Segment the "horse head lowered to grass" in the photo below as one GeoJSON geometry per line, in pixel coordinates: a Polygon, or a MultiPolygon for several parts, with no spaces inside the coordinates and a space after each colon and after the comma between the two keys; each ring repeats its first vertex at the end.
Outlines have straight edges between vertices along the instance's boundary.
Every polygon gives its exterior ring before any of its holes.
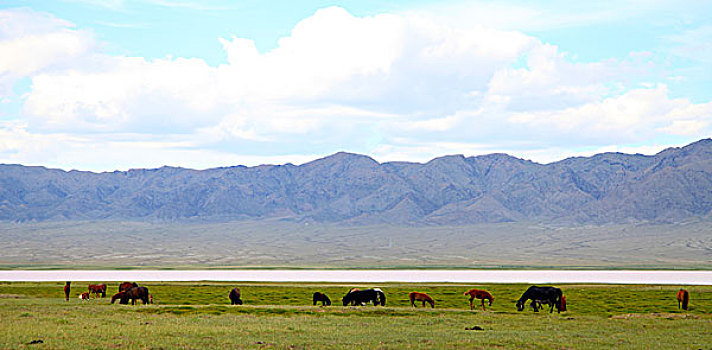
{"type": "Polygon", "coordinates": [[[144,287],[133,287],[123,292],[124,293],[120,298],[120,304],[128,304],[129,298],[134,306],[136,301],[137,300],[141,300],[145,304],[150,304],[150,298],[148,288],[144,287]]]}
{"type": "Polygon", "coordinates": [[[375,306],[381,305],[385,306],[386,299],[385,295],[383,291],[377,288],[374,289],[358,290],[351,291],[344,296],[342,300],[343,306],[347,306],[350,304],[360,305],[364,305],[370,302],[375,306]]]}
{"type": "Polygon", "coordinates": [[[476,299],[480,299],[483,310],[486,310],[485,305],[485,300],[488,300],[488,305],[491,306],[494,298],[488,291],[476,289],[470,289],[462,294],[469,297],[470,307],[472,311],[474,307],[473,301],[476,299]]]}
{"type": "Polygon", "coordinates": [[[313,303],[314,307],[318,302],[322,302],[322,306],[329,306],[331,305],[331,301],[329,297],[325,294],[320,292],[315,292],[313,295],[313,303]]]}
{"type": "Polygon", "coordinates": [[[243,302],[240,297],[241,297],[241,293],[239,288],[235,287],[229,292],[228,296],[231,302],[231,305],[241,305],[244,303],[243,302]]]}
{"type": "MultiPolygon", "coordinates": [[[[561,289],[554,287],[544,286],[546,287],[531,286],[525,291],[516,304],[518,311],[523,311],[527,300],[546,302],[546,304],[551,304],[550,314],[556,307],[557,312],[566,311],[565,299],[563,297],[561,289]]],[[[538,311],[535,306],[534,310],[538,311]]]]}

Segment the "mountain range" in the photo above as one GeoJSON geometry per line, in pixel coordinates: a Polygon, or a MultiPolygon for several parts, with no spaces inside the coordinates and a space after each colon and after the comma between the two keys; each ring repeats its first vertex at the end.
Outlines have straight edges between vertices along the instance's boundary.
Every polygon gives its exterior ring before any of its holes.
{"type": "Polygon", "coordinates": [[[99,173],[18,165],[0,165],[0,222],[21,222],[84,220],[180,221],[185,220],[218,222],[238,220],[282,220],[298,222],[323,222],[354,225],[388,224],[401,225],[454,225],[528,221],[591,224],[650,222],[670,223],[692,218],[706,220],[712,218],[712,140],[704,139],[680,148],[670,148],[654,155],[603,153],[588,157],[575,157],[548,164],[541,164],[503,154],[494,154],[471,157],[455,155],[436,158],[426,163],[396,162],[379,163],[368,156],[341,152],[300,165],[264,165],[252,167],[238,166],[199,170],[171,167],[99,173]]]}

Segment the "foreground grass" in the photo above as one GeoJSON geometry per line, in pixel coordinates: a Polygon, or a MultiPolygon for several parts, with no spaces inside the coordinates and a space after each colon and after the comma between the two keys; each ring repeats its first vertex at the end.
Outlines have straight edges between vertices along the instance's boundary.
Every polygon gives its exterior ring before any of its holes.
{"type": "MultiPolygon", "coordinates": [[[[307,349],[330,348],[547,348],[671,348],[708,349],[712,348],[712,287],[690,287],[692,311],[680,313],[673,295],[678,287],[658,286],[563,285],[571,311],[560,314],[517,312],[512,305],[526,285],[488,285],[479,287],[490,290],[496,297],[494,305],[486,311],[471,312],[462,292],[475,285],[435,284],[380,284],[387,294],[388,307],[341,307],[340,298],[351,285],[323,284],[240,284],[246,306],[227,306],[227,293],[234,283],[146,283],[157,301],[154,305],[129,306],[109,305],[107,298],[82,302],[73,297],[68,303],[61,299],[61,283],[0,283],[0,348],[124,348],[300,348],[307,349]],[[436,299],[436,309],[411,308],[406,298],[408,291],[425,291],[436,299]],[[311,293],[318,290],[331,295],[334,307],[311,307],[311,293]],[[43,344],[27,345],[33,340],[42,340],[43,344]],[[465,330],[478,325],[484,330],[465,330]]],[[[89,283],[75,283],[73,296],[89,283]]],[[[109,283],[110,295],[117,288],[109,283]]]]}

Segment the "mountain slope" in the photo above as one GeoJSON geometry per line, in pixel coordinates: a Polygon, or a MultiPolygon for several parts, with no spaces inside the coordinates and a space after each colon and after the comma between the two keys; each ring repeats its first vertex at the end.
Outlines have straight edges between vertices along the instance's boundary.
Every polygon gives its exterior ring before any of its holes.
{"type": "Polygon", "coordinates": [[[705,139],[681,148],[670,148],[653,156],[606,153],[588,157],[572,158],[544,165],[501,154],[472,157],[447,156],[434,159],[424,164],[401,162],[379,163],[367,156],[342,152],[298,166],[286,165],[241,166],[210,169],[202,171],[170,167],[99,173],[60,170],[16,165],[0,165],[0,221],[16,222],[62,220],[195,220],[218,221],[277,218],[288,220],[361,224],[379,223],[440,225],[524,221],[550,221],[584,223],[673,222],[692,217],[709,218],[712,207],[712,140],[705,139]]]}

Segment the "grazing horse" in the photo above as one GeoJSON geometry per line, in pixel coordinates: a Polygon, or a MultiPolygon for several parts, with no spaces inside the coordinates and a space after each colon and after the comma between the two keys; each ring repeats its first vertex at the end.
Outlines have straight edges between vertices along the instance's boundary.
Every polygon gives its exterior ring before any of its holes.
{"type": "Polygon", "coordinates": [[[430,304],[433,309],[434,307],[434,301],[430,296],[425,293],[416,292],[412,292],[408,295],[412,306],[415,307],[415,301],[422,301],[422,305],[424,308],[426,302],[430,304]]]}
{"type": "Polygon", "coordinates": [[[121,292],[124,291],[133,287],[138,287],[138,284],[134,282],[124,282],[119,285],[119,290],[117,291],[121,292]]]}
{"type": "Polygon", "coordinates": [[[125,293],[121,297],[120,304],[127,305],[129,300],[130,298],[133,306],[137,299],[142,300],[144,305],[149,303],[149,293],[148,288],[144,287],[133,287],[123,292],[125,293]]]}
{"type": "Polygon", "coordinates": [[[98,297],[100,293],[103,297],[101,298],[106,297],[106,284],[90,285],[92,284],[88,285],[88,290],[90,294],[94,294],[98,297]]]}
{"type": "MultiPolygon", "coordinates": [[[[565,311],[565,306],[562,302],[563,293],[562,293],[561,289],[553,287],[545,287],[531,286],[525,291],[516,304],[518,311],[524,311],[526,300],[537,300],[546,301],[547,304],[551,305],[550,314],[556,306],[557,312],[565,311]]],[[[537,311],[536,307],[534,311],[537,311]]]]}
{"type": "Polygon", "coordinates": [[[686,310],[688,310],[689,295],[688,291],[684,289],[680,289],[677,293],[676,297],[678,302],[679,309],[686,310]]]}
{"type": "Polygon", "coordinates": [[[488,305],[491,306],[494,298],[488,291],[476,289],[471,289],[463,293],[463,295],[471,297],[469,299],[471,309],[472,311],[474,307],[473,300],[476,298],[481,300],[481,305],[484,311],[486,310],[485,305],[485,300],[488,300],[488,305]]]}
{"type": "Polygon", "coordinates": [[[120,300],[123,296],[125,293],[125,291],[120,291],[122,292],[116,293],[116,294],[112,296],[111,300],[111,304],[113,304],[116,300],[120,300]]]}
{"type": "Polygon", "coordinates": [[[70,292],[71,286],[70,287],[71,283],[70,281],[67,281],[63,289],[65,294],[65,300],[68,301],[69,299],[70,292]]]}
{"type": "MultiPolygon", "coordinates": [[[[349,290],[347,294],[353,292],[361,290],[359,289],[354,287],[349,290]]],[[[352,300],[351,303],[352,306],[354,306],[356,305],[356,301],[354,300],[352,300]]],[[[359,304],[362,306],[363,306],[366,304],[364,303],[359,304]]]]}
{"type": "MultiPolygon", "coordinates": [[[[532,308],[534,312],[538,312],[539,309],[543,309],[544,305],[552,306],[551,305],[551,301],[549,300],[532,300],[531,304],[530,302],[530,307],[532,308]]],[[[560,306],[561,304],[560,310],[563,311],[567,311],[566,306],[566,298],[562,294],[560,306]]]]}
{"type": "Polygon", "coordinates": [[[80,294],[78,298],[81,300],[89,300],[90,298],[90,293],[88,292],[84,292],[80,294]]]}
{"type": "Polygon", "coordinates": [[[343,306],[347,306],[351,303],[355,303],[357,305],[364,305],[369,302],[372,302],[374,306],[380,305],[385,306],[386,299],[383,291],[377,288],[371,289],[352,291],[348,293],[342,298],[343,306]]]}
{"type": "Polygon", "coordinates": [[[228,296],[231,302],[231,305],[241,305],[244,303],[243,302],[240,298],[241,294],[240,290],[237,286],[230,291],[228,296]]]}
{"type": "Polygon", "coordinates": [[[318,302],[322,302],[322,306],[329,306],[331,305],[331,301],[326,294],[319,292],[315,292],[313,295],[313,305],[315,306],[318,302]]]}

